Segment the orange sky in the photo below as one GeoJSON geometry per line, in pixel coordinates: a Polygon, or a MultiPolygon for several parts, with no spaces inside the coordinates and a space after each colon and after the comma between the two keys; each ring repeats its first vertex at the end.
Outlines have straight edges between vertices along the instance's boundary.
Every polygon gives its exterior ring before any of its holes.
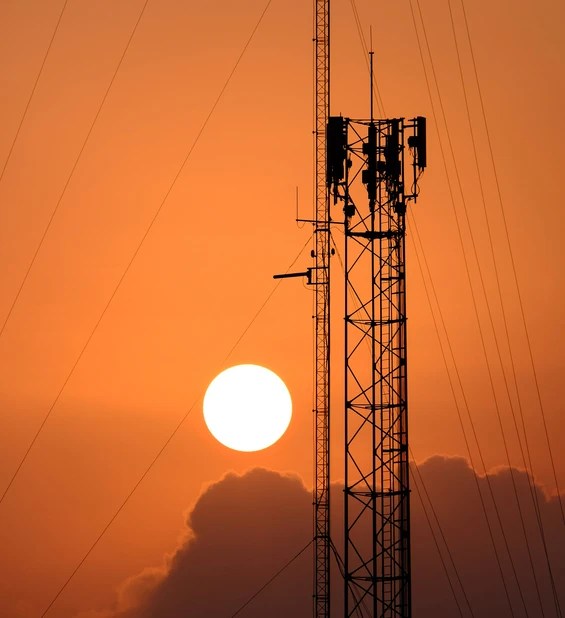
{"type": "MultiPolygon", "coordinates": [[[[264,364],[284,378],[294,399],[294,417],[286,436],[272,448],[254,455],[229,451],[213,440],[204,426],[199,397],[273,287],[272,274],[285,271],[309,237],[310,230],[295,225],[295,186],[300,187],[302,217],[310,214],[312,189],[312,2],[274,1],[137,257],[0,510],[0,544],[5,572],[0,584],[0,614],[9,618],[39,615],[188,410],[197,401],[187,421],[51,613],[62,618],[113,602],[115,586],[174,549],[186,509],[195,502],[204,484],[216,481],[228,470],[242,471],[255,466],[299,473],[309,485],[312,477],[312,295],[298,280],[284,281],[227,362],[264,364]]],[[[2,492],[64,381],[184,159],[265,5],[264,0],[189,2],[177,0],[150,1],[0,343],[0,488],[2,492]]],[[[563,288],[565,219],[560,194],[565,133],[563,73],[565,8],[556,0],[535,3],[479,0],[466,6],[506,214],[559,483],[565,489],[565,467],[562,392],[565,299],[563,288]]],[[[5,318],[90,127],[143,3],[139,0],[80,2],[70,0],[0,187],[0,323],[5,318]]],[[[428,169],[421,182],[421,198],[413,210],[488,468],[506,464],[444,170],[408,2],[382,3],[356,0],[366,35],[372,24],[376,73],[387,116],[429,117],[428,169]]],[[[436,454],[467,455],[415,255],[413,229],[408,237],[408,281],[411,445],[418,461],[436,454]]],[[[550,493],[555,489],[512,276],[459,3],[453,3],[495,251],[498,258],[535,475],[550,493]]],[[[446,2],[420,0],[473,232],[498,335],[504,333],[446,2]]],[[[1,165],[5,161],[62,5],[61,1],[24,0],[0,5],[1,165]]],[[[332,111],[356,118],[368,114],[366,68],[349,1],[333,2],[332,111]]],[[[342,283],[338,261],[334,260],[333,459],[335,481],[341,478],[342,283]]],[[[467,230],[463,230],[512,465],[522,465],[467,230]]],[[[453,164],[447,161],[458,215],[464,217],[453,164]]],[[[311,266],[306,249],[294,269],[311,266]]],[[[505,341],[501,340],[505,368],[510,368],[505,341]]]]}

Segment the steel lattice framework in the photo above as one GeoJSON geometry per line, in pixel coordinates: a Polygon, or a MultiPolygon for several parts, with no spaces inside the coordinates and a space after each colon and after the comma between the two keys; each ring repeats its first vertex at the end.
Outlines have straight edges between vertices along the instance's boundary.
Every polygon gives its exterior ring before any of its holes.
{"type": "Polygon", "coordinates": [[[329,191],[326,181],[326,126],[329,115],[329,30],[330,0],[316,0],[315,25],[315,182],[316,189],[315,202],[314,241],[315,265],[312,282],[315,286],[315,468],[314,511],[315,547],[314,618],[328,618],[330,610],[329,562],[330,558],[330,477],[329,444],[330,364],[329,360],[330,348],[330,230],[329,191]]]}
{"type": "Polygon", "coordinates": [[[406,204],[417,197],[417,174],[425,165],[425,119],[360,121],[332,117],[333,130],[328,132],[330,143],[329,180],[336,195],[343,201],[345,217],[345,487],[345,616],[367,616],[373,618],[411,618],[410,575],[410,498],[409,494],[405,247],[405,220],[406,204]],[[413,155],[414,180],[409,191],[405,185],[405,154],[408,145],[413,155]]]}

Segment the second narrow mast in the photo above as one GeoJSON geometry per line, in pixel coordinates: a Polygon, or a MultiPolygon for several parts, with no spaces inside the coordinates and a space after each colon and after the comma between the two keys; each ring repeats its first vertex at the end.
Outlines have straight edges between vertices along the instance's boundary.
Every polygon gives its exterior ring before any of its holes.
{"type": "Polygon", "coordinates": [[[330,391],[330,236],[329,194],[326,171],[326,127],[329,116],[329,78],[330,0],[315,0],[315,174],[316,191],[315,196],[314,247],[315,266],[313,276],[315,287],[315,474],[314,503],[315,551],[314,618],[328,618],[330,611],[330,483],[329,438],[330,434],[329,415],[330,391]]]}

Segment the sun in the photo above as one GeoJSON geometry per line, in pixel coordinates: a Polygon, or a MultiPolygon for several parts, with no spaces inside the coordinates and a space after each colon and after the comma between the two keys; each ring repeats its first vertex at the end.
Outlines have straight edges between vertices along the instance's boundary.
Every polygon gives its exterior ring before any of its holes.
{"type": "Polygon", "coordinates": [[[290,422],[292,413],[292,403],[290,394],[284,382],[273,371],[257,365],[245,364],[231,367],[219,374],[210,384],[204,397],[203,405],[204,419],[209,430],[220,443],[234,450],[249,452],[265,449],[275,443],[285,432],[290,422]]]}

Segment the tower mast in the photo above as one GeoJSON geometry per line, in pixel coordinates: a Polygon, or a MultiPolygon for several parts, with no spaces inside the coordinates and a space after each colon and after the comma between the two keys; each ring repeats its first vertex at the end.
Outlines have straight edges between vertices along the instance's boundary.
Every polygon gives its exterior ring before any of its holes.
{"type": "Polygon", "coordinates": [[[330,465],[329,448],[330,426],[329,420],[330,398],[330,189],[327,173],[327,125],[329,117],[329,86],[330,0],[314,0],[315,103],[315,193],[314,216],[312,220],[296,220],[312,222],[314,229],[314,246],[311,252],[316,264],[304,272],[275,275],[274,278],[305,277],[309,285],[313,285],[315,290],[315,347],[314,422],[315,460],[313,500],[314,512],[314,618],[328,618],[330,613],[330,465]]]}
{"type": "Polygon", "coordinates": [[[330,116],[328,126],[328,179],[336,198],[343,201],[345,218],[345,553],[345,618],[361,615],[368,618],[411,618],[410,539],[410,492],[409,488],[405,248],[405,218],[407,205],[418,196],[417,180],[426,166],[426,118],[375,120],[372,115],[368,121],[330,116]],[[365,184],[365,193],[359,186],[365,184]]]}
{"type": "Polygon", "coordinates": [[[330,215],[329,210],[330,198],[326,172],[326,127],[329,117],[330,89],[330,0],[315,0],[315,200],[314,245],[315,268],[313,274],[315,289],[315,475],[314,500],[315,562],[314,618],[328,618],[330,611],[330,584],[329,580],[330,540],[330,466],[329,455],[330,353],[330,215]]]}

